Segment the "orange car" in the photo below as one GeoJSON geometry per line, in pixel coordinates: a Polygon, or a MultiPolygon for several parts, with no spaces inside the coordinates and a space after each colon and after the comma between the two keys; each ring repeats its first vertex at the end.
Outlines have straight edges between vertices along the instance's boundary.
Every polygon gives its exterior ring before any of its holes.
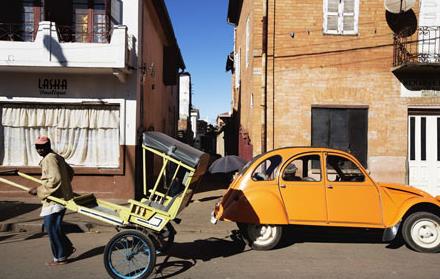
{"type": "Polygon", "coordinates": [[[440,252],[440,196],[434,197],[427,193],[414,187],[390,183],[376,183],[355,157],[348,153],[338,150],[326,148],[290,147],[271,151],[256,157],[243,168],[231,184],[220,202],[216,204],[211,221],[215,223],[219,220],[236,222],[242,234],[253,249],[266,250],[276,247],[281,237],[284,225],[306,225],[339,227],[378,228],[383,229],[383,241],[392,241],[400,230],[406,243],[413,249],[420,252],[440,252]]]}

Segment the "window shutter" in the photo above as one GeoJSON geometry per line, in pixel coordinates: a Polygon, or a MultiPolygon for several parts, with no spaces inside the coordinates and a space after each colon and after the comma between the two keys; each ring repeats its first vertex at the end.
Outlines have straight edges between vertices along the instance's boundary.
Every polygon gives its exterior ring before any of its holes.
{"type": "Polygon", "coordinates": [[[338,34],[339,2],[341,0],[324,0],[324,33],[333,34],[338,34]]]}
{"type": "Polygon", "coordinates": [[[342,30],[341,30],[343,34],[356,34],[357,32],[357,23],[356,10],[357,10],[355,6],[356,5],[355,0],[344,0],[343,3],[343,7],[342,22],[343,20],[342,26],[342,30]]]}
{"type": "Polygon", "coordinates": [[[324,0],[324,33],[329,34],[357,34],[358,30],[358,20],[359,0],[324,0]]]}
{"type": "Polygon", "coordinates": [[[235,87],[237,90],[240,86],[241,74],[241,54],[241,49],[239,49],[239,51],[235,53],[234,57],[235,71],[235,87]]]}

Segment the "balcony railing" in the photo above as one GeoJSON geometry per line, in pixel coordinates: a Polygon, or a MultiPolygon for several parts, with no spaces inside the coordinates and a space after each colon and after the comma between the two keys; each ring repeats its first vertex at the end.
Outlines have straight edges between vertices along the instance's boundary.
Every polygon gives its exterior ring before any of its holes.
{"type": "Polygon", "coordinates": [[[111,39],[109,28],[101,27],[96,25],[92,32],[86,29],[80,29],[85,26],[81,26],[74,28],[68,28],[58,27],[55,22],[45,21],[40,21],[34,35],[31,28],[27,31],[32,35],[32,39],[25,40],[25,37],[19,37],[20,31],[23,30],[10,25],[3,25],[4,29],[2,40],[0,40],[0,56],[4,58],[0,60],[0,71],[10,71],[25,72],[46,71],[49,69],[57,68],[57,72],[76,73],[80,72],[85,69],[89,72],[104,73],[112,73],[124,82],[125,75],[130,73],[133,57],[131,53],[133,42],[128,42],[127,26],[119,25],[112,26],[111,31],[111,39]],[[80,30],[83,32],[73,32],[76,31],[80,30]]]}
{"type": "MultiPolygon", "coordinates": [[[[91,29],[87,24],[65,25],[56,25],[56,28],[60,43],[64,42],[97,43],[109,43],[112,30],[108,20],[106,22],[100,23],[95,23],[91,29]]],[[[0,41],[16,41],[33,42],[35,38],[36,32],[33,21],[30,23],[0,23],[0,41]]]]}
{"type": "Polygon", "coordinates": [[[406,64],[429,64],[440,63],[440,26],[422,26],[411,36],[407,37],[400,35],[394,35],[394,57],[393,66],[396,67],[406,64]]]}
{"type": "Polygon", "coordinates": [[[34,24],[33,22],[28,23],[24,22],[26,23],[17,23],[13,24],[9,23],[0,23],[0,40],[3,41],[25,41],[29,42],[34,40],[35,31],[34,24]]]}

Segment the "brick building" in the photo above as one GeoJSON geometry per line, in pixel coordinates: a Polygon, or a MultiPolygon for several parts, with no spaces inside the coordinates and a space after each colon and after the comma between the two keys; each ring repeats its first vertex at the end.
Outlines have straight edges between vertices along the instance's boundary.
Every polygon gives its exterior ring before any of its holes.
{"type": "MultiPolygon", "coordinates": [[[[440,194],[440,96],[433,86],[439,82],[419,82],[427,72],[435,73],[438,61],[438,36],[429,39],[433,42],[423,54],[419,42],[411,52],[410,45],[430,38],[422,32],[424,26],[430,26],[438,32],[440,24],[440,2],[433,0],[417,1],[415,7],[409,11],[417,21],[411,34],[406,34],[404,40],[395,39],[390,28],[395,21],[395,15],[386,14],[383,0],[364,1],[358,0],[266,0],[262,1],[230,0],[228,10],[228,22],[235,26],[233,82],[233,111],[239,122],[239,152],[242,157],[251,157],[267,150],[285,146],[328,146],[350,151],[356,155],[375,179],[410,184],[420,187],[432,194],[440,194]],[[410,91],[403,84],[418,84],[417,91],[410,91]],[[401,59],[395,59],[401,49],[401,59]],[[422,61],[420,57],[430,58],[422,61]]],[[[403,21],[406,28],[415,21],[403,21]]]]}
{"type": "MultiPolygon", "coordinates": [[[[142,158],[139,154],[142,132],[146,130],[157,130],[175,137],[177,131],[178,109],[178,71],[185,68],[164,1],[136,0],[17,0],[13,1],[2,1],[0,7],[0,170],[15,168],[38,177],[41,173],[38,164],[40,158],[32,145],[38,134],[48,134],[52,140],[54,150],[62,155],[74,167],[75,175],[73,186],[75,192],[93,192],[103,198],[133,198],[143,186],[135,181],[142,175],[142,158]]],[[[0,185],[0,196],[17,196],[26,194],[13,188],[0,185]]],[[[23,181],[17,176],[14,181],[23,181]]]]}

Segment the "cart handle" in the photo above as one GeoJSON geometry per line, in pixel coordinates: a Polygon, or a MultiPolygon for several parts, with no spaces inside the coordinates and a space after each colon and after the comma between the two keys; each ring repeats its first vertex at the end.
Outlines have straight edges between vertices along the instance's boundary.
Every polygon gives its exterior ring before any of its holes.
{"type": "Polygon", "coordinates": [[[27,187],[11,181],[3,178],[0,178],[0,182],[2,182],[9,185],[20,189],[28,192],[31,189],[27,187]]]}
{"type": "Polygon", "coordinates": [[[5,170],[0,170],[0,175],[7,174],[16,174],[18,173],[18,169],[7,169],[5,170]]]}
{"type": "MultiPolygon", "coordinates": [[[[0,171],[0,174],[10,173],[19,175],[20,176],[28,180],[30,180],[41,185],[42,181],[38,179],[21,172],[20,173],[17,169],[13,169],[11,170],[0,171]]],[[[20,189],[26,191],[28,191],[32,188],[27,187],[9,180],[4,178],[0,178],[0,182],[2,182],[9,185],[20,189]]]]}

